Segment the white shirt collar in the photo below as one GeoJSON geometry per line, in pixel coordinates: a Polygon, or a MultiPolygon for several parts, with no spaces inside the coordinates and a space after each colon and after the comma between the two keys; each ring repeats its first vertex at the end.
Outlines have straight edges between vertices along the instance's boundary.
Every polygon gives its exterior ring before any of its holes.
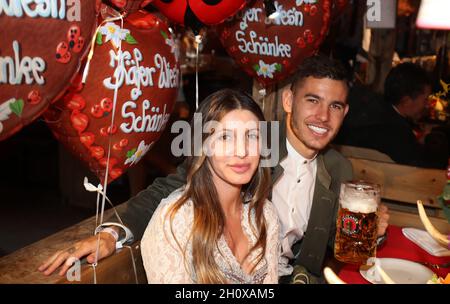
{"type": "Polygon", "coordinates": [[[311,159],[307,159],[304,157],[297,151],[295,149],[290,143],[288,139],[286,137],[286,146],[288,153],[288,155],[294,159],[296,163],[303,164],[310,163],[314,161],[316,159],[317,155],[317,154],[312,158],[311,159]]]}

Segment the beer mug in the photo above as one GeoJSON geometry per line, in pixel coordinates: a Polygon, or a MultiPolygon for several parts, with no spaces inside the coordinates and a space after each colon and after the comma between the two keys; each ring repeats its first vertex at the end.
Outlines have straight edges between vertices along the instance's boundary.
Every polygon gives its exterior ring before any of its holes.
{"type": "Polygon", "coordinates": [[[336,259],[345,263],[360,264],[365,264],[370,257],[375,257],[376,253],[377,239],[377,210],[380,199],[380,186],[363,181],[351,181],[353,182],[342,183],[339,199],[339,210],[336,223],[337,228],[336,233],[334,250],[336,259]]]}

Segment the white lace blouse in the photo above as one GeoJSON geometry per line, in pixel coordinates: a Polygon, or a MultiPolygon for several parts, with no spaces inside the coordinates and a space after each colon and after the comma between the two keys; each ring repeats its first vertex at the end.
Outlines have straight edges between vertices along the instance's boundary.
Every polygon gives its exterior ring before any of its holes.
{"type": "MultiPolygon", "coordinates": [[[[175,238],[171,231],[170,222],[166,214],[169,209],[183,194],[182,188],[171,193],[167,198],[163,199],[151,218],[141,241],[141,250],[144,266],[149,283],[195,283],[195,272],[192,267],[192,246],[188,240],[192,227],[194,211],[192,203],[190,200],[180,208],[174,217],[172,227],[175,238]],[[179,247],[186,251],[186,256],[179,247]],[[185,262],[184,255],[188,261],[185,262]]],[[[229,283],[278,283],[278,261],[280,253],[280,248],[278,239],[279,229],[278,217],[275,209],[270,201],[266,201],[263,211],[266,222],[267,232],[266,251],[264,257],[250,274],[245,273],[236,259],[228,245],[223,235],[219,239],[217,248],[214,253],[215,260],[222,273],[229,283]]],[[[250,225],[255,223],[255,210],[250,213],[250,220],[248,214],[249,204],[244,204],[242,209],[241,222],[243,230],[249,241],[250,248],[257,242],[257,236],[250,225]]],[[[260,253],[262,248],[253,251],[249,257],[251,261],[260,253]]]]}

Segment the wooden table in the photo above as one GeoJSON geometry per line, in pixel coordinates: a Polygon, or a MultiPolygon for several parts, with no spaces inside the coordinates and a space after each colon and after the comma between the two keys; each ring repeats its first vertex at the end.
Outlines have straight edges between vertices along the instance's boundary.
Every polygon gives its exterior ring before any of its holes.
{"type": "MultiPolygon", "coordinates": [[[[4,257],[0,258],[0,283],[6,284],[15,283],[21,284],[26,283],[64,284],[71,283],[94,283],[94,272],[91,266],[81,261],[80,281],[68,281],[65,276],[61,277],[56,272],[50,276],[46,276],[41,273],[37,269],[42,262],[57,251],[68,247],[76,241],[92,235],[95,227],[95,217],[92,217],[35,243],[14,252],[4,257]]],[[[139,241],[128,248],[123,248],[117,251],[114,255],[99,262],[95,272],[97,283],[147,283],[140,253],[140,248],[139,241]],[[133,264],[133,258],[135,262],[137,275],[137,282],[133,264]]],[[[111,210],[105,212],[105,217],[109,217],[111,210]]]]}

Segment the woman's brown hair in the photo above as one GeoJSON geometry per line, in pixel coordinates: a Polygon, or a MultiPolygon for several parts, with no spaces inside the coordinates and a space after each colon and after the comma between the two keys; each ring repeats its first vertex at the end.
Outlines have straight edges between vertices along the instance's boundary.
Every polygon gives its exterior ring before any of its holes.
{"type": "MultiPolygon", "coordinates": [[[[187,182],[182,196],[170,209],[167,214],[169,216],[171,229],[176,212],[190,200],[193,204],[194,214],[192,229],[189,239],[192,243],[192,261],[195,281],[202,284],[217,283],[227,283],[214,259],[214,251],[223,232],[225,220],[223,211],[220,204],[210,169],[206,160],[207,158],[202,148],[196,154],[187,158],[187,182]]],[[[265,256],[267,231],[263,211],[264,204],[269,193],[271,183],[269,169],[258,166],[257,170],[249,183],[242,188],[246,197],[251,198],[249,202],[249,220],[251,210],[255,210],[255,226],[251,228],[257,237],[257,241],[251,249],[244,260],[255,250],[262,249],[253,263],[252,272],[265,256]]],[[[234,110],[247,110],[251,112],[261,121],[265,120],[262,111],[256,102],[247,94],[229,89],[225,89],[216,92],[207,97],[201,104],[198,110],[202,115],[202,126],[211,121],[219,122],[228,113],[234,110]]],[[[186,247],[182,249],[177,240],[178,245],[185,255],[185,267],[191,272],[186,256],[186,247]]],[[[202,144],[212,133],[207,134],[203,133],[202,144]]],[[[193,120],[191,126],[195,125],[193,120]]]]}

